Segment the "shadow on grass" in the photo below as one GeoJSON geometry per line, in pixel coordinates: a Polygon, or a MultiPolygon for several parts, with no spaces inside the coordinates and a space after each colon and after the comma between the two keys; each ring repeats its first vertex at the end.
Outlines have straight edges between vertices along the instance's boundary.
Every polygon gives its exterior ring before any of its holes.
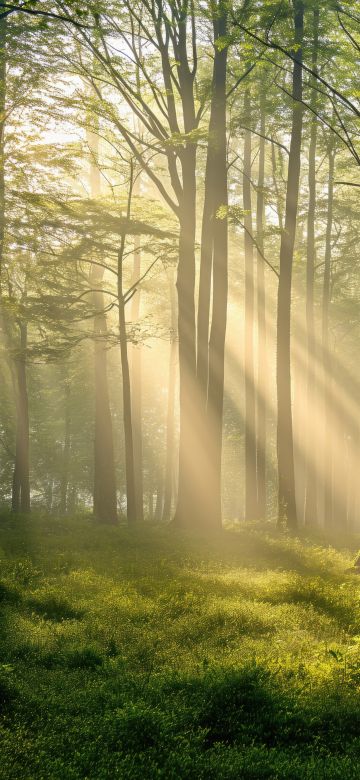
{"type": "Polygon", "coordinates": [[[48,620],[56,623],[60,623],[65,620],[80,620],[84,614],[83,610],[74,609],[68,602],[54,597],[40,599],[32,598],[26,600],[26,605],[35,613],[46,620],[48,620]]]}
{"type": "Polygon", "coordinates": [[[324,692],[320,691],[302,696],[283,681],[279,682],[267,669],[254,663],[234,671],[211,670],[201,679],[190,679],[186,682],[179,680],[173,682],[172,690],[186,699],[188,709],[195,715],[193,722],[203,732],[205,748],[209,748],[220,743],[229,746],[263,745],[282,748],[317,747],[325,746],[334,753],[343,751],[346,745],[359,738],[360,730],[359,694],[344,692],[343,698],[339,699],[338,691],[329,687],[324,692]]]}
{"type": "Polygon", "coordinates": [[[308,583],[304,582],[297,587],[286,587],[280,592],[268,596],[267,599],[270,603],[284,604],[285,603],[296,605],[311,605],[315,610],[333,620],[338,624],[339,628],[357,633],[359,629],[359,612],[356,606],[352,604],[348,604],[341,600],[341,595],[334,593],[332,589],[327,593],[323,582],[308,583]]]}
{"type": "Polygon", "coordinates": [[[12,715],[18,696],[18,690],[12,679],[12,674],[13,668],[10,662],[14,659],[10,658],[8,641],[9,643],[11,609],[17,606],[21,601],[21,597],[16,589],[8,586],[4,583],[0,581],[0,716],[6,718],[12,715]]]}

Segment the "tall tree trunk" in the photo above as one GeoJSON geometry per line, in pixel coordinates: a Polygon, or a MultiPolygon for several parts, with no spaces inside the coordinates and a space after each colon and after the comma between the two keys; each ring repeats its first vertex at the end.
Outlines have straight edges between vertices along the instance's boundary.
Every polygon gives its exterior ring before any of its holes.
{"type": "Polygon", "coordinates": [[[30,491],[29,468],[29,414],[27,384],[26,363],[27,341],[27,323],[21,323],[19,327],[20,329],[20,348],[15,360],[15,368],[16,386],[15,390],[17,419],[15,460],[13,478],[12,501],[12,511],[26,513],[30,512],[30,491]]]}
{"type": "Polygon", "coordinates": [[[268,371],[267,348],[266,313],[265,266],[260,253],[264,253],[264,192],[265,170],[265,94],[262,89],[260,100],[260,130],[258,184],[257,195],[256,224],[257,244],[260,251],[257,252],[257,309],[258,331],[258,359],[257,382],[258,391],[257,396],[257,506],[259,519],[266,519],[266,462],[267,440],[267,406],[266,401],[268,390],[268,371]]]}
{"type": "MultiPolygon", "coordinates": [[[[117,279],[118,289],[118,313],[119,335],[122,375],[123,412],[124,430],[125,458],[126,484],[127,508],[127,519],[130,526],[135,524],[138,518],[136,500],[133,429],[130,375],[125,307],[123,284],[123,264],[125,245],[125,231],[121,239],[121,245],[118,254],[117,279]]],[[[130,211],[132,191],[132,183],[131,181],[128,204],[128,220],[130,217],[130,211]]]]}
{"type": "MultiPolygon", "coordinates": [[[[4,145],[4,141],[6,114],[6,43],[7,17],[0,19],[0,307],[1,305],[2,282],[5,224],[5,168],[4,145]]],[[[0,323],[1,321],[1,310],[0,312],[0,323]]]]}
{"type": "Polygon", "coordinates": [[[322,300],[322,364],[324,388],[327,392],[324,401],[324,504],[325,525],[331,528],[334,522],[333,501],[333,442],[331,418],[332,414],[332,401],[333,389],[332,366],[329,333],[329,312],[331,300],[331,244],[333,212],[334,177],[335,155],[335,145],[333,135],[330,140],[329,157],[327,221],[325,245],[325,255],[322,300]]]}
{"type": "Polygon", "coordinates": [[[292,125],[288,172],[284,230],[281,237],[280,256],[280,274],[278,290],[277,327],[277,365],[276,369],[277,387],[277,411],[278,415],[277,430],[278,486],[278,499],[279,523],[284,522],[290,528],[297,528],[295,488],[293,435],[291,385],[291,367],[290,348],[292,271],[297,215],[299,188],[301,153],[303,111],[301,102],[302,98],[302,48],[304,17],[304,5],[302,0],[294,0],[294,19],[296,48],[294,52],[293,81],[293,106],[292,125]]]}
{"type": "Polygon", "coordinates": [[[216,163],[216,154],[217,134],[215,102],[215,64],[214,62],[212,86],[212,98],[209,124],[208,145],[205,170],[204,191],[204,199],[201,232],[200,265],[198,303],[197,320],[197,362],[196,369],[202,409],[204,416],[204,422],[206,425],[206,411],[209,375],[209,341],[211,292],[213,261],[215,209],[216,185],[214,179],[216,163]]]}
{"type": "Polygon", "coordinates": [[[227,168],[226,145],[226,93],[227,47],[218,47],[218,40],[226,35],[227,22],[225,5],[220,1],[214,13],[213,25],[214,41],[214,57],[208,145],[205,178],[205,189],[202,226],[198,309],[197,370],[197,390],[199,401],[197,413],[196,428],[200,446],[197,451],[201,472],[198,477],[200,492],[198,507],[199,522],[205,527],[221,528],[221,474],[225,336],[226,332],[228,275],[227,264],[227,168]],[[224,214],[218,214],[219,207],[224,207],[224,214]],[[212,311],[211,324],[209,329],[210,307],[212,311]],[[212,309],[210,306],[212,276],[212,309]]]}
{"type": "MultiPolygon", "coordinates": [[[[179,200],[179,254],[176,287],[178,296],[179,379],[179,400],[180,422],[179,447],[178,492],[174,524],[180,527],[195,527],[199,522],[199,487],[200,465],[198,454],[200,444],[198,412],[199,404],[196,381],[196,330],[195,307],[195,250],[196,228],[196,162],[197,146],[194,139],[188,139],[180,155],[182,174],[182,190],[179,200]]],[[[179,65],[178,72],[183,114],[184,132],[190,135],[197,126],[194,94],[195,62],[192,68],[189,64],[187,49],[187,19],[185,13],[178,27],[178,39],[175,49],[179,65]]],[[[196,51],[196,37],[192,32],[193,52],[196,51]]]]}
{"type": "Polygon", "coordinates": [[[94,303],[97,313],[94,319],[94,326],[95,348],[94,352],[95,362],[95,432],[94,485],[94,516],[102,523],[115,523],[117,519],[117,509],[114,456],[112,423],[109,394],[107,371],[107,349],[106,345],[107,327],[106,317],[104,313],[104,297],[102,292],[93,293],[94,303]]]}
{"type": "Polygon", "coordinates": [[[70,381],[66,378],[65,387],[65,421],[64,440],[62,462],[62,468],[60,486],[60,502],[59,509],[61,515],[66,515],[68,508],[67,500],[68,494],[68,490],[70,467],[71,430],[70,400],[71,394],[70,381]]]}
{"type": "Polygon", "coordinates": [[[177,348],[176,307],[174,280],[172,271],[169,275],[169,289],[171,308],[171,325],[170,346],[169,363],[168,386],[167,414],[166,431],[166,451],[165,474],[164,501],[162,517],[163,522],[169,521],[171,513],[173,490],[174,454],[175,422],[174,416],[175,408],[176,367],[177,348]]]}
{"type": "MultiPolygon", "coordinates": [[[[245,402],[245,517],[248,521],[258,518],[257,491],[257,485],[256,428],[255,384],[254,367],[254,303],[255,299],[254,284],[254,270],[251,189],[251,130],[245,130],[244,149],[243,190],[244,222],[245,284],[245,342],[244,346],[245,402]]],[[[251,116],[250,93],[247,87],[244,97],[244,113],[247,125],[251,124],[251,116]]]]}
{"type": "MultiPolygon", "coordinates": [[[[313,426],[315,422],[314,407],[314,400],[316,396],[316,347],[314,313],[314,286],[316,251],[315,246],[316,189],[316,153],[318,120],[314,113],[311,119],[308,180],[309,190],[309,199],[307,225],[307,263],[306,286],[306,312],[308,361],[307,370],[307,433],[305,511],[304,519],[306,525],[317,525],[317,474],[316,467],[311,456],[313,449],[311,440],[313,426]]],[[[319,10],[317,6],[314,10],[313,23],[313,45],[312,70],[317,73],[319,21],[319,10]]],[[[312,109],[316,113],[317,101],[317,91],[313,88],[312,99],[312,109]]]]}
{"type": "Polygon", "coordinates": [[[179,239],[179,255],[177,276],[178,310],[179,362],[180,398],[179,472],[177,505],[174,522],[178,527],[192,527],[198,523],[198,475],[199,463],[196,455],[199,445],[197,410],[198,404],[196,381],[196,355],[195,340],[196,336],[195,317],[195,241],[196,219],[196,148],[189,144],[184,150],[182,156],[183,186],[179,217],[180,226],[179,239]]]}
{"type": "MultiPolygon", "coordinates": [[[[95,386],[95,425],[94,448],[94,483],[93,506],[94,518],[103,523],[115,523],[117,519],[117,506],[114,453],[112,419],[110,405],[107,364],[107,324],[104,295],[101,289],[105,269],[94,263],[90,275],[90,284],[95,291],[92,296],[95,313],[94,320],[94,364],[95,386]]],[[[100,173],[98,162],[99,143],[97,134],[88,132],[87,137],[89,146],[92,156],[92,162],[90,168],[90,186],[92,198],[97,198],[100,194],[100,173]]]]}
{"type": "MultiPolygon", "coordinates": [[[[143,457],[142,434],[142,350],[141,343],[131,345],[131,389],[133,432],[134,462],[135,486],[136,496],[137,518],[139,522],[143,521],[143,457]]],[[[133,275],[132,284],[135,284],[141,275],[141,252],[140,237],[136,236],[134,245],[133,266],[133,275]]],[[[134,324],[139,320],[141,292],[139,286],[132,298],[131,311],[131,319],[134,324]]],[[[134,185],[134,194],[138,195],[140,191],[140,180],[138,176],[134,185]]]]}

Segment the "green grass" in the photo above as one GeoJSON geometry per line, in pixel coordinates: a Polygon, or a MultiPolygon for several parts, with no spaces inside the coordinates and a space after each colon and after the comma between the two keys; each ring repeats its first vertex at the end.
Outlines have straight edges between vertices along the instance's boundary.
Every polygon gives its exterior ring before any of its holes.
{"type": "Polygon", "coordinates": [[[58,780],[135,778],[233,778],[254,779],[359,778],[360,741],[360,579],[348,573],[355,549],[339,549],[255,527],[242,526],[207,539],[182,537],[171,529],[143,527],[132,534],[122,527],[101,529],[88,520],[64,521],[2,517],[0,529],[0,778],[8,780],[58,780]]]}

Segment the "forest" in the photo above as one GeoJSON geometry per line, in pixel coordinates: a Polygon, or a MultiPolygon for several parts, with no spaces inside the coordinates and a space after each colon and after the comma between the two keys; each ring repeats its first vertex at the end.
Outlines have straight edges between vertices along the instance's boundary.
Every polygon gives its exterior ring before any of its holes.
{"type": "Polygon", "coordinates": [[[358,199],[360,183],[360,10],[353,0],[11,0],[0,3],[0,780],[112,780],[116,778],[350,779],[359,777],[360,725],[360,411],[360,274],[358,199]]]}

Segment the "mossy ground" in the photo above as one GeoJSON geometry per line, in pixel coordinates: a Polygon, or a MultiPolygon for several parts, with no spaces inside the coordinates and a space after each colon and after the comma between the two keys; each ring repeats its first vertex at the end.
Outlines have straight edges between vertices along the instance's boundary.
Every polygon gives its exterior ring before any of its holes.
{"type": "Polygon", "coordinates": [[[135,778],[244,778],[262,779],[359,778],[360,734],[360,578],[348,573],[355,549],[322,545],[320,540],[297,539],[263,528],[241,526],[208,539],[183,537],[171,529],[143,527],[132,533],[123,528],[98,528],[89,520],[29,519],[2,517],[0,527],[0,778],[8,780],[58,780],[135,778]]]}

